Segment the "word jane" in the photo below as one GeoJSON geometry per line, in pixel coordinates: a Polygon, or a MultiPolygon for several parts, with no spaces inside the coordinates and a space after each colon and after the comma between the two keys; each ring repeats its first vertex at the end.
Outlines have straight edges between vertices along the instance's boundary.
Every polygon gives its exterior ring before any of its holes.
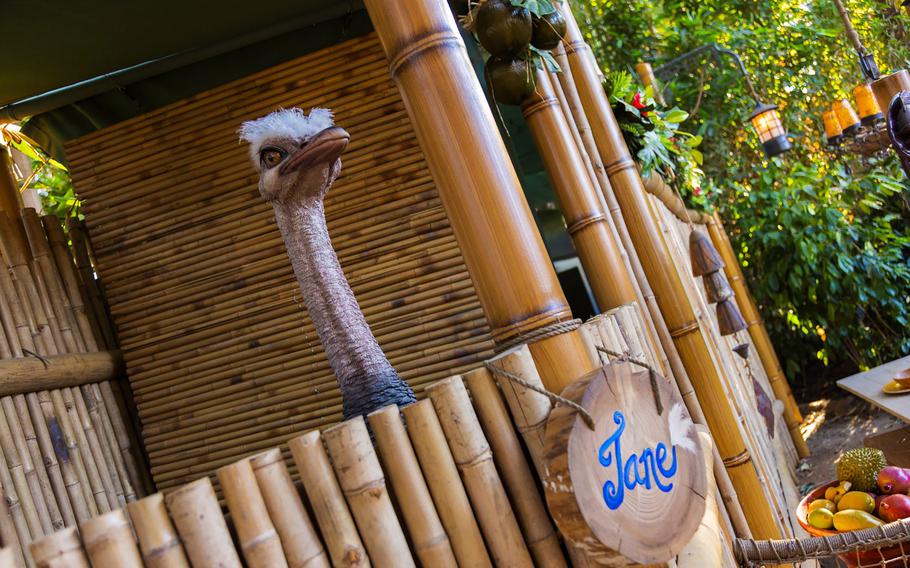
{"type": "Polygon", "coordinates": [[[654,486],[666,494],[673,489],[672,478],[676,475],[678,466],[676,445],[668,456],[667,445],[660,441],[654,449],[647,448],[642,451],[640,456],[633,453],[624,462],[621,444],[622,435],[625,429],[625,417],[620,411],[616,411],[613,416],[614,421],[618,426],[617,430],[600,445],[598,457],[601,465],[607,468],[615,464],[616,480],[607,480],[603,486],[603,498],[609,509],[614,510],[620,507],[624,500],[626,490],[633,491],[639,484],[649,490],[654,486]],[[672,460],[669,467],[665,464],[669,456],[672,460]]]}

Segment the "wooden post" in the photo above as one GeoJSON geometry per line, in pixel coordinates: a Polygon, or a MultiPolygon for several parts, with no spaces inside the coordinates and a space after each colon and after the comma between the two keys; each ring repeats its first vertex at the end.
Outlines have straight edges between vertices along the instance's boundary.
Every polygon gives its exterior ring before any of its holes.
{"type": "Polygon", "coordinates": [[[211,482],[207,476],[194,482],[185,485],[166,495],[165,502],[186,550],[188,558],[193,566],[217,566],[221,568],[240,568],[241,564],[223,516],[211,482]]]}
{"type": "MultiPolygon", "coordinates": [[[[390,63],[391,74],[401,94],[488,321],[494,341],[500,344],[573,318],[559,284],[480,85],[468,57],[452,13],[444,0],[366,0],[365,4],[390,63]]],[[[535,342],[531,349],[539,360],[545,386],[557,392],[592,368],[577,330],[535,342]]]]}
{"type": "Polygon", "coordinates": [[[280,537],[289,568],[328,568],[329,562],[321,542],[310,520],[309,516],[282,458],[281,451],[276,447],[249,458],[270,517],[280,537]]]}
{"type": "Polygon", "coordinates": [[[339,484],[345,495],[371,560],[377,566],[399,566],[403,568],[415,566],[401,526],[393,507],[378,458],[373,448],[364,418],[360,416],[326,429],[323,433],[327,450],[332,462],[339,484]]]}
{"type": "Polygon", "coordinates": [[[372,412],[368,417],[382,460],[389,477],[398,505],[407,527],[416,554],[422,566],[456,567],[457,563],[448,538],[434,506],[433,501],[401,418],[399,409],[395,404],[372,412]]]}
{"type": "Polygon", "coordinates": [[[144,565],[134,538],[132,530],[124,509],[118,509],[84,522],[79,526],[85,546],[86,552],[94,568],[142,568],[144,565]]]}
{"type": "Polygon", "coordinates": [[[218,469],[217,473],[238,538],[243,557],[250,568],[288,568],[280,539],[270,518],[249,459],[243,459],[218,469]]]}
{"type": "Polygon", "coordinates": [[[312,509],[333,565],[363,568],[371,566],[355,524],[333,471],[319,431],[315,430],[308,433],[289,440],[288,444],[312,509]]]}
{"type": "Polygon", "coordinates": [[[35,565],[39,568],[89,568],[89,562],[82,548],[77,527],[70,527],[32,542],[29,547],[35,565]]]}
{"type": "Polygon", "coordinates": [[[802,417],[765,326],[759,313],[743,274],[742,269],[719,215],[716,213],[708,222],[708,229],[713,243],[721,255],[725,265],[724,271],[728,280],[734,291],[740,310],[748,325],[748,331],[775,395],[785,405],[784,418],[798,454],[802,458],[809,456],[809,450],[800,430],[802,417]]]}
{"type": "Polygon", "coordinates": [[[714,361],[707,337],[700,327],[666,245],[651,213],[651,208],[635,163],[626,145],[599,78],[593,57],[568,6],[562,6],[568,26],[565,49],[583,107],[591,123],[594,137],[631,237],[685,368],[696,390],[708,423],[737,492],[755,538],[770,539],[783,536],[760,481],[728,400],[724,395],[722,372],[714,361]]]}
{"type": "Polygon", "coordinates": [[[163,494],[157,493],[139,500],[129,503],[127,509],[134,529],[137,535],[143,559],[147,568],[189,568],[189,563],[177,533],[165,507],[163,494]]]}
{"type": "Polygon", "coordinates": [[[550,84],[549,75],[541,69],[536,74],[536,90],[522,105],[522,112],[529,126],[531,134],[557,197],[567,225],[567,230],[578,253],[601,311],[605,311],[635,302],[636,295],[619,248],[613,238],[607,218],[578,147],[574,144],[571,130],[550,84]]]}

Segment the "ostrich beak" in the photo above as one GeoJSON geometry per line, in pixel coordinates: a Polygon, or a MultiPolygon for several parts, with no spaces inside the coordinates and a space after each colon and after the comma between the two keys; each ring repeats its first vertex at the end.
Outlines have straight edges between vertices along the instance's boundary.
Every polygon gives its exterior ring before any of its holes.
{"type": "Polygon", "coordinates": [[[332,163],[345,151],[351,136],[341,127],[334,126],[325,129],[316,134],[280,166],[279,173],[284,174],[294,170],[319,164],[332,163]]]}

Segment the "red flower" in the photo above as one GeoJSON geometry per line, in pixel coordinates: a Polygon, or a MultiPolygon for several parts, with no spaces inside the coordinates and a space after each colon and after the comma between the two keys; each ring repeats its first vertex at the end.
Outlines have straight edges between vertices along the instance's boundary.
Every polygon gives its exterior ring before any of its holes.
{"type": "Polygon", "coordinates": [[[632,104],[635,108],[640,110],[646,106],[641,100],[642,96],[640,91],[636,91],[632,100],[632,104]]]}
{"type": "Polygon", "coordinates": [[[702,188],[700,186],[696,186],[693,190],[693,194],[696,196],[700,196],[702,192],[702,188]]]}

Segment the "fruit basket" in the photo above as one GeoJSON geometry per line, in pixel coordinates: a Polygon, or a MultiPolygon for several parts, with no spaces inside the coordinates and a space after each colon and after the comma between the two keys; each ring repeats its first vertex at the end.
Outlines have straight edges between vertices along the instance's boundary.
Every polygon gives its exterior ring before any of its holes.
{"type": "Polygon", "coordinates": [[[839,486],[837,480],[814,488],[801,502],[796,511],[798,523],[813,537],[800,539],[755,541],[750,539],[737,539],[734,544],[734,551],[740,566],[747,567],[798,563],[805,560],[836,556],[840,558],[851,568],[910,568],[910,518],[884,524],[871,528],[844,532],[817,528],[808,523],[809,504],[825,497],[826,489],[839,486]]]}

